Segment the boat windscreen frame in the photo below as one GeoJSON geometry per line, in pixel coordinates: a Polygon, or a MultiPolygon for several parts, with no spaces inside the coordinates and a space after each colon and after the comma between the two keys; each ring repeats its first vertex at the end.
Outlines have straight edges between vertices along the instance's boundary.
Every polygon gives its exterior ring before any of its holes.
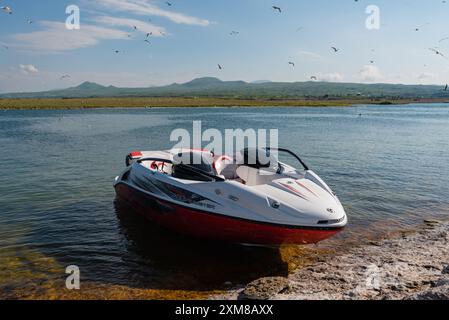
{"type": "Polygon", "coordinates": [[[289,149],[281,148],[276,148],[266,147],[265,150],[270,151],[272,150],[275,151],[287,153],[289,154],[299,161],[299,162],[303,167],[305,171],[309,171],[310,169],[306,163],[296,154],[290,150],[289,149]]]}
{"type": "MultiPolygon", "coordinates": [[[[137,160],[136,162],[140,164],[143,162],[148,161],[161,162],[173,165],[182,166],[184,170],[185,169],[192,172],[203,176],[211,180],[210,182],[222,182],[227,181],[223,178],[206,172],[200,169],[192,167],[188,165],[182,164],[176,164],[171,160],[167,159],[155,158],[150,157],[148,158],[142,158],[137,160]]],[[[195,181],[197,180],[193,180],[191,181],[195,181]]]]}

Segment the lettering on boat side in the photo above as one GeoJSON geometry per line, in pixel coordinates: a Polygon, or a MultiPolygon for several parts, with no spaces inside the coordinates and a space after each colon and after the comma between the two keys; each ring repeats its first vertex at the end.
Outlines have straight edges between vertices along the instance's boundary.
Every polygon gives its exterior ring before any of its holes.
{"type": "Polygon", "coordinates": [[[209,307],[197,306],[189,306],[185,304],[181,304],[183,305],[176,307],[175,312],[176,315],[192,315],[201,316],[204,318],[211,314],[226,315],[273,315],[273,305],[238,305],[234,304],[226,305],[221,304],[216,308],[208,306],[209,307]]]}
{"type": "Polygon", "coordinates": [[[80,288],[80,270],[78,266],[74,265],[69,265],[66,269],[65,273],[70,275],[66,278],[66,288],[69,290],[79,290],[80,288]]]}

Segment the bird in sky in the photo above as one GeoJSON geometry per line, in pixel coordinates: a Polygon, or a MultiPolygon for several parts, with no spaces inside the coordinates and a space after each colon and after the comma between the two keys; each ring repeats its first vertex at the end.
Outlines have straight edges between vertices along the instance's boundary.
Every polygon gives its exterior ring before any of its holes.
{"type": "MultiPolygon", "coordinates": [[[[420,31],[423,26],[417,26],[416,28],[415,26],[415,30],[416,32],[420,31]]],[[[424,26],[430,25],[430,24],[428,21],[424,26]]]]}
{"type": "Polygon", "coordinates": [[[222,70],[223,68],[219,63],[218,66],[219,70],[222,70]]]}
{"type": "Polygon", "coordinates": [[[145,42],[150,45],[151,45],[151,42],[147,39],[145,39],[144,42],[145,42]]]}
{"type": "Polygon", "coordinates": [[[237,31],[231,31],[230,34],[231,36],[235,36],[239,35],[239,32],[237,31]]]}
{"type": "Polygon", "coordinates": [[[339,49],[335,47],[331,47],[331,48],[336,54],[339,50],[339,49]]]}
{"type": "Polygon", "coordinates": [[[428,49],[432,51],[436,54],[439,55],[445,59],[447,59],[447,57],[437,48],[430,48],[428,49]]]}
{"type": "Polygon", "coordinates": [[[70,75],[66,74],[62,76],[61,75],[60,80],[62,80],[72,77],[70,75]]]}
{"type": "Polygon", "coordinates": [[[167,6],[172,6],[172,3],[168,2],[166,2],[167,6]]]}
{"type": "Polygon", "coordinates": [[[12,14],[13,13],[12,9],[8,6],[5,6],[1,7],[2,11],[8,14],[12,14]]]}
{"type": "Polygon", "coordinates": [[[148,38],[154,34],[151,32],[150,32],[146,34],[146,38],[148,38]]]}
{"type": "Polygon", "coordinates": [[[280,7],[276,6],[272,6],[273,9],[279,11],[279,13],[282,13],[282,9],[280,7]]]}
{"type": "Polygon", "coordinates": [[[448,84],[446,84],[444,91],[448,91],[448,84]]]}
{"type": "Polygon", "coordinates": [[[315,76],[311,76],[311,78],[310,79],[314,81],[317,81],[317,77],[315,76]]]}
{"type": "Polygon", "coordinates": [[[295,67],[295,63],[291,61],[289,61],[288,64],[293,66],[294,67],[295,67]]]}
{"type": "Polygon", "coordinates": [[[27,19],[27,23],[29,24],[33,24],[35,22],[33,20],[29,19],[27,19]]]}

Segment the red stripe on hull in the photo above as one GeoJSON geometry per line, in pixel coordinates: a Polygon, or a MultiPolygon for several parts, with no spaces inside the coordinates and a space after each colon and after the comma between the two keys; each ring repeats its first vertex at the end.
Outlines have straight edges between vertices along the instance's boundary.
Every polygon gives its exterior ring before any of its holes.
{"type": "Polygon", "coordinates": [[[295,244],[309,244],[316,243],[331,237],[340,232],[343,228],[337,229],[319,229],[293,228],[269,224],[260,223],[228,217],[196,210],[177,205],[163,200],[160,200],[140,191],[134,189],[124,184],[117,184],[116,189],[117,195],[139,213],[160,225],[176,232],[192,236],[227,242],[268,245],[295,244]]]}

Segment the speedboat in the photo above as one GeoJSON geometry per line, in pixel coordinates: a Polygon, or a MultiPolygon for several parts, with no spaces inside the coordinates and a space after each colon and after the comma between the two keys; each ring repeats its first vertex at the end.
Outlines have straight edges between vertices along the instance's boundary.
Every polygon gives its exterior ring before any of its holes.
{"type": "Polygon", "coordinates": [[[216,155],[208,150],[176,149],[164,151],[135,151],[126,156],[126,169],[115,179],[114,186],[118,199],[125,201],[134,210],[159,225],[176,232],[200,238],[234,243],[273,246],[285,244],[314,244],[333,236],[343,230],[347,223],[347,215],[337,196],[322,179],[307,166],[298,155],[287,149],[247,149],[232,155],[216,155]],[[295,169],[294,165],[279,161],[280,157],[291,158],[303,168],[295,169]]]}

